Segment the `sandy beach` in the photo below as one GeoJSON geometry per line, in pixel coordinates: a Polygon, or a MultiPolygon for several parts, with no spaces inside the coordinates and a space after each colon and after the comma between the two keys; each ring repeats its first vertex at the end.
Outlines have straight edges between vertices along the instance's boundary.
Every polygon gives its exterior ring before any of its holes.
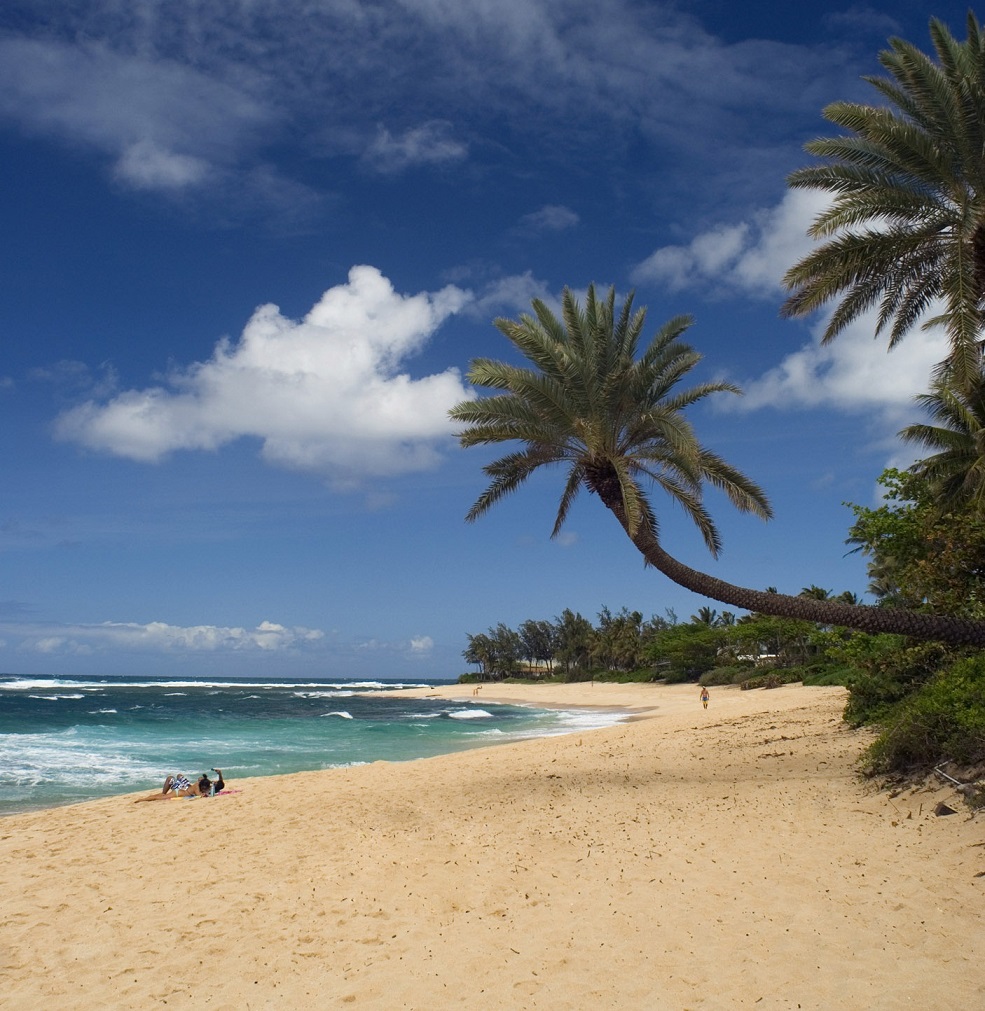
{"type": "MultiPolygon", "coordinates": [[[[977,956],[984,926],[985,816],[971,818],[949,789],[925,788],[893,795],[857,780],[856,761],[868,738],[842,724],[843,689],[789,686],[767,692],[714,688],[708,711],[702,710],[696,686],[587,685],[483,686],[478,698],[541,705],[623,707],[643,717],[604,729],[428,759],[229,783],[237,792],[214,799],[143,804],[121,797],[0,819],[0,1007],[15,1009],[286,1009],[361,1008],[597,1009],[944,1009],[985,1007],[985,982],[977,956]],[[959,809],[945,818],[932,813],[940,799],[959,809]]],[[[471,698],[471,685],[415,692],[471,698]]]]}

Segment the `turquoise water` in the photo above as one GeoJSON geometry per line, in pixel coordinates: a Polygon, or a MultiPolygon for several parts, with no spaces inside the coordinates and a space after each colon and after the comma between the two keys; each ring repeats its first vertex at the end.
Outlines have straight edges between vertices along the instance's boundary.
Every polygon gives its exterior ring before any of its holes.
{"type": "Polygon", "coordinates": [[[246,682],[141,678],[26,678],[0,674],[0,814],[69,803],[160,786],[167,773],[181,772],[191,776],[212,768],[221,768],[227,779],[333,768],[380,760],[403,761],[527,738],[552,735],[611,724],[619,718],[609,713],[559,711],[463,700],[384,698],[381,691],[450,683],[424,680],[413,685],[379,681],[246,682]]]}

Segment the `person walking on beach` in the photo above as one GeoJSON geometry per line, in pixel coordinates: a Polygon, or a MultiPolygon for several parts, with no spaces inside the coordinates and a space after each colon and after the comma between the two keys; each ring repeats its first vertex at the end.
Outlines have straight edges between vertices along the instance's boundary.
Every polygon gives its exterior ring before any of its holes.
{"type": "Polygon", "coordinates": [[[709,704],[710,696],[709,692],[706,686],[702,686],[700,693],[700,699],[703,705],[703,709],[707,709],[709,704]]]}

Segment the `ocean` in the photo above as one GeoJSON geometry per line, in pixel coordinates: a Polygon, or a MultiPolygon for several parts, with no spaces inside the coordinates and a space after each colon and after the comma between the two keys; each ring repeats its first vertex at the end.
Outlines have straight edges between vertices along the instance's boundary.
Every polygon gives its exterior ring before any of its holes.
{"type": "Polygon", "coordinates": [[[237,778],[335,768],[377,761],[403,761],[535,737],[554,735],[613,724],[620,718],[610,713],[548,710],[471,700],[385,698],[381,691],[451,683],[432,679],[409,683],[336,679],[298,682],[148,678],[22,677],[0,674],[0,815],[159,787],[167,774],[178,772],[191,776],[219,767],[232,786],[237,778]]]}

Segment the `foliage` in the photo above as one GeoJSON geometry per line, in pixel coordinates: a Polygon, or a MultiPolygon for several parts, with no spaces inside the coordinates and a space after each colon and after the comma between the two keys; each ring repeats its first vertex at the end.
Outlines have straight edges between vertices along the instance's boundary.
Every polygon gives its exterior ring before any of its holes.
{"type": "Polygon", "coordinates": [[[976,764],[985,761],[985,655],[980,654],[959,661],[939,671],[935,676],[883,717],[884,731],[869,750],[870,771],[877,773],[908,771],[924,771],[946,759],[964,765],[976,764]]]}
{"type": "Polygon", "coordinates": [[[941,510],[941,502],[931,486],[916,473],[887,469],[878,479],[884,490],[885,503],[877,508],[850,505],[856,519],[849,533],[849,542],[870,559],[869,572],[879,574],[879,590],[886,604],[924,607],[931,611],[974,618],[985,617],[985,517],[971,504],[941,510]]]}
{"type": "Polygon", "coordinates": [[[786,273],[785,283],[793,292],[782,309],[786,316],[803,316],[838,298],[822,340],[832,339],[874,306],[878,306],[877,333],[890,327],[889,346],[894,346],[940,298],[945,311],[924,326],[942,324],[950,343],[950,356],[938,374],[956,377],[962,386],[980,373],[981,305],[985,287],[985,42],[974,14],[968,13],[966,43],[956,41],[942,22],[934,18],[929,26],[936,60],[901,39],[892,39],[879,60],[889,76],[865,78],[879,92],[876,106],[842,101],[828,105],[823,114],[842,131],[838,136],[811,141],[806,150],[824,161],[791,174],[789,185],[822,191],[833,198],[809,231],[814,239],[825,240],[786,273]]]}
{"type": "Polygon", "coordinates": [[[896,704],[917,690],[941,668],[955,660],[961,654],[958,650],[936,643],[913,643],[902,637],[889,635],[872,636],[854,635],[847,641],[829,648],[828,655],[835,665],[848,667],[855,673],[850,682],[850,694],[845,713],[846,720],[853,726],[879,721],[896,704]]]}
{"type": "Polygon", "coordinates": [[[936,381],[929,393],[918,396],[916,400],[929,414],[931,423],[910,424],[899,433],[902,439],[930,450],[931,454],[914,465],[912,472],[927,487],[929,494],[940,510],[966,511],[969,506],[973,513],[981,514],[985,499],[985,377],[980,373],[963,386],[956,389],[944,381],[936,381]]]}
{"type": "Polygon", "coordinates": [[[646,648],[646,658],[658,668],[661,676],[670,684],[696,680],[703,674],[717,666],[719,650],[723,641],[724,629],[707,625],[703,621],[686,624],[682,623],[662,630],[655,635],[646,648]]]}
{"type": "Polygon", "coordinates": [[[762,688],[766,689],[777,688],[784,684],[796,683],[801,680],[801,672],[795,669],[784,671],[772,670],[746,679],[741,682],[741,689],[748,690],[762,688]]]}
{"type": "Polygon", "coordinates": [[[697,681],[703,686],[713,686],[728,685],[738,683],[751,675],[751,671],[754,669],[751,663],[721,667],[716,667],[704,672],[697,681]]]}

